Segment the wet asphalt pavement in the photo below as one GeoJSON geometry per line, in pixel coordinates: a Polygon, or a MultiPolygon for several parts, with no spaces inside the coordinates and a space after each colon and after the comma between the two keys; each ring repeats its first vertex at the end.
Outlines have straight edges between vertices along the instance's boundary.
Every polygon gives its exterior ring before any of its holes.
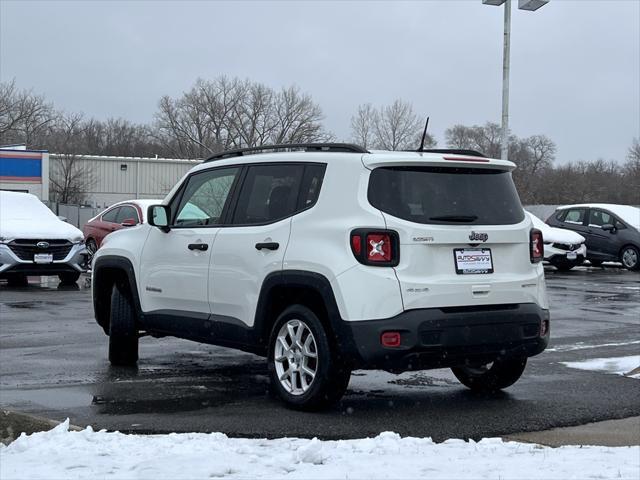
{"type": "Polygon", "coordinates": [[[382,372],[354,372],[346,397],[334,409],[320,413],[305,413],[288,410],[269,395],[265,361],[253,355],[176,339],[141,338],[139,367],[135,370],[111,368],[107,360],[107,337],[94,322],[88,280],[82,277],[78,288],[60,287],[53,277],[19,290],[0,283],[0,406],[61,420],[67,417],[80,426],[144,433],[221,431],[231,436],[266,437],[294,436],[333,439],[371,436],[386,430],[440,441],[449,438],[480,438],[640,415],[640,381],[622,376],[567,368],[560,362],[594,358],[627,356],[640,354],[640,274],[616,268],[579,268],[564,274],[549,268],[546,273],[552,313],[552,341],[548,350],[530,360],[522,380],[498,395],[476,395],[461,386],[448,370],[410,372],[397,376],[382,372]]]}

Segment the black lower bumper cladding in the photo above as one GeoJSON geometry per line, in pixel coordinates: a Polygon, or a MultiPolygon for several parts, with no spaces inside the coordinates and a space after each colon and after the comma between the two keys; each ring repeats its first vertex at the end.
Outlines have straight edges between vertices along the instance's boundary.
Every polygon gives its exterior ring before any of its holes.
{"type": "Polygon", "coordinates": [[[529,357],[541,353],[548,345],[550,312],[533,303],[434,308],[410,310],[388,319],[378,320],[345,322],[352,334],[355,351],[353,355],[358,368],[376,368],[393,371],[415,370],[487,363],[498,358],[512,356],[529,357]],[[400,345],[396,347],[383,347],[381,337],[384,332],[399,332],[401,337],[400,345]]]}

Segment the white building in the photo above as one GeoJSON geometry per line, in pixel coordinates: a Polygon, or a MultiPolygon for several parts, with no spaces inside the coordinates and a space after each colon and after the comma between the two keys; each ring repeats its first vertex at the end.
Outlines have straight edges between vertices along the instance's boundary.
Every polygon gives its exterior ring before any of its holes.
{"type": "MultiPolygon", "coordinates": [[[[83,155],[72,156],[64,154],[49,154],[50,179],[60,178],[65,163],[75,162],[74,166],[84,179],[79,183],[85,186],[82,192],[85,203],[89,204],[95,207],[105,207],[122,200],[138,198],[155,198],[162,199],[184,174],[193,167],[201,162],[200,160],[130,157],[83,155]]],[[[50,201],[58,200],[50,195],[50,201]]]]}

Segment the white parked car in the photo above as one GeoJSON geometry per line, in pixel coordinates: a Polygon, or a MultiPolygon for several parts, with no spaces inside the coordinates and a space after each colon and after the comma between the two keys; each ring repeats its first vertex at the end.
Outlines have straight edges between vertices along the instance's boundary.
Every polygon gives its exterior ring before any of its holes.
{"type": "Polygon", "coordinates": [[[0,277],[8,280],[11,285],[27,285],[27,275],[57,275],[63,283],[74,283],[85,270],[87,257],[82,232],[72,225],[61,220],[33,194],[0,191],[0,277]]]}
{"type": "Polygon", "coordinates": [[[563,271],[567,271],[578,265],[582,265],[587,256],[587,249],[585,245],[585,238],[576,232],[571,231],[549,226],[532,213],[526,212],[532,220],[534,227],[538,229],[542,232],[544,241],[544,259],[559,270],[563,271]]]}
{"type": "Polygon", "coordinates": [[[140,331],[155,336],[169,335],[248,351],[266,357],[274,391],[290,406],[308,409],[325,407],[345,393],[352,369],[383,369],[394,372],[449,367],[463,384],[474,390],[493,391],[510,386],[522,376],[528,357],[541,353],[549,342],[549,310],[544,281],[542,236],[524,212],[511,177],[515,164],[461,151],[375,152],[348,144],[308,144],[237,150],[216,155],[192,169],[159,205],[149,207],[148,223],[109,234],[94,257],[92,289],[96,321],[109,336],[109,357],[112,364],[131,365],[137,362],[140,331]]]}

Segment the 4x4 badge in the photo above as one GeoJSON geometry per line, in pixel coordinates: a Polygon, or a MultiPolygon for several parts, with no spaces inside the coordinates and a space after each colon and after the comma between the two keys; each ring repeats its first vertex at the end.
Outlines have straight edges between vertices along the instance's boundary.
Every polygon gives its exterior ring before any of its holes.
{"type": "Polygon", "coordinates": [[[472,231],[470,235],[469,236],[469,240],[472,241],[479,241],[486,242],[488,239],[488,234],[486,233],[479,233],[472,231]]]}

